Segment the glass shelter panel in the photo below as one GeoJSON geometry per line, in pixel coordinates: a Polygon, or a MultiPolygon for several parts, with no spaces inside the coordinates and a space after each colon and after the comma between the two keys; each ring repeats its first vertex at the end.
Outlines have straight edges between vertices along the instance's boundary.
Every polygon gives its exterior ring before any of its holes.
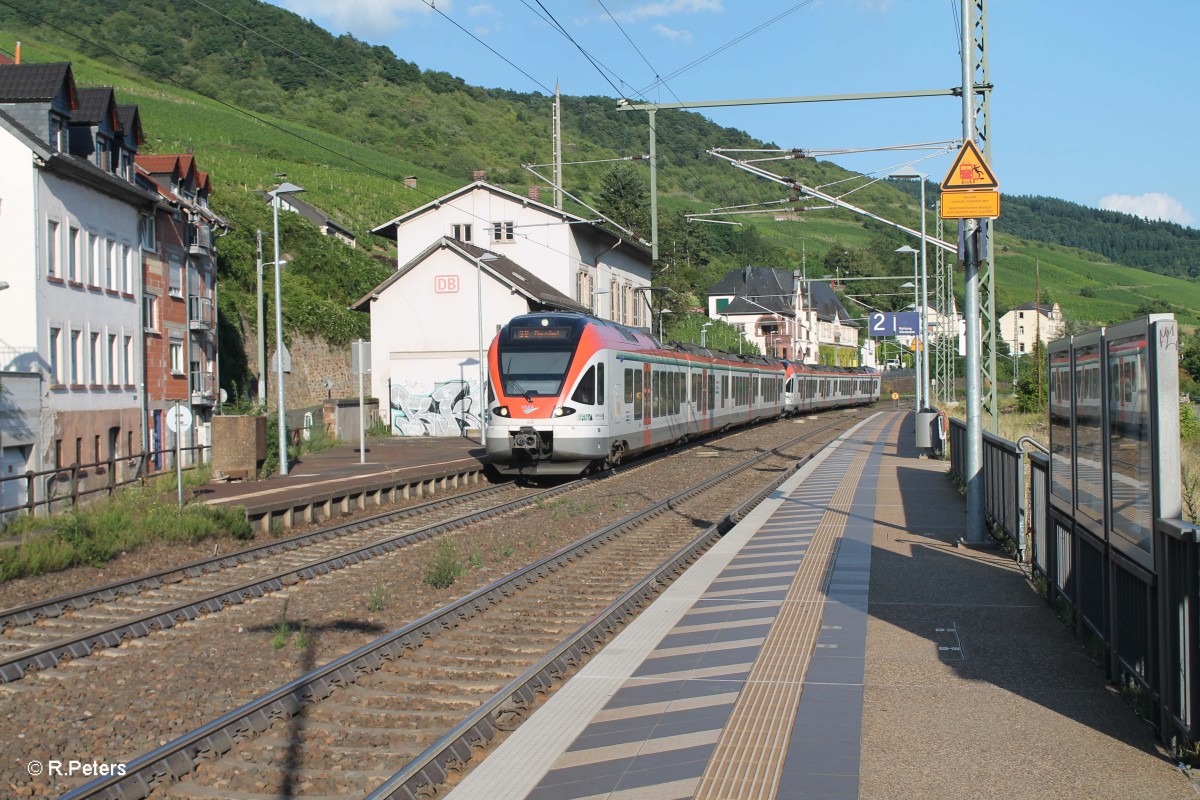
{"type": "Polygon", "coordinates": [[[1071,422],[1072,400],[1070,349],[1065,346],[1049,352],[1049,410],[1051,465],[1051,492],[1069,505],[1073,503],[1072,451],[1073,447],[1071,422]]]}
{"type": "Polygon", "coordinates": [[[1075,347],[1074,359],[1076,474],[1077,509],[1095,521],[1103,523],[1105,507],[1104,496],[1104,436],[1102,412],[1100,343],[1075,347]]]}
{"type": "Polygon", "coordinates": [[[1152,458],[1148,376],[1149,368],[1147,336],[1142,332],[1135,335],[1109,341],[1107,352],[1109,376],[1109,433],[1111,461],[1111,516],[1113,532],[1127,540],[1148,556],[1151,552],[1152,518],[1152,458]]]}

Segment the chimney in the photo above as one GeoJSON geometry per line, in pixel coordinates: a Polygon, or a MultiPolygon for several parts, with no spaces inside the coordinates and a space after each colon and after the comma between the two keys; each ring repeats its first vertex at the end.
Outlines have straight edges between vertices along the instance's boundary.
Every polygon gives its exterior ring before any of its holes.
{"type": "Polygon", "coordinates": [[[19,65],[21,62],[21,42],[17,41],[15,44],[14,63],[19,65]]]}
{"type": "Polygon", "coordinates": [[[417,176],[406,176],[404,179],[404,185],[409,188],[416,188],[417,184],[417,176]]]}
{"type": "Polygon", "coordinates": [[[528,189],[528,195],[529,199],[536,201],[540,201],[540,186],[535,185],[531,185],[528,189]]]}
{"type": "Polygon", "coordinates": [[[474,170],[473,173],[473,180],[477,182],[485,181],[487,177],[487,172],[484,170],[474,170]]]}

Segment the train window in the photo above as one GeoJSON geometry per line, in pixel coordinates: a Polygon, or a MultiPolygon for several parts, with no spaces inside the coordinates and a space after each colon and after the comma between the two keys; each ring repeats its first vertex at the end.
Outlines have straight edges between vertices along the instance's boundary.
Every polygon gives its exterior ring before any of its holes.
{"type": "Polygon", "coordinates": [[[572,401],[585,405],[596,405],[595,389],[596,385],[596,367],[590,367],[584,374],[571,397],[572,401]]]}
{"type": "Polygon", "coordinates": [[[605,365],[599,362],[596,366],[596,405],[602,405],[605,403],[605,365]]]}
{"type": "Polygon", "coordinates": [[[710,374],[708,377],[707,396],[708,400],[707,407],[710,410],[714,408],[715,404],[715,376],[710,374]]]}
{"type": "Polygon", "coordinates": [[[633,381],[634,370],[626,368],[624,371],[624,403],[632,405],[634,401],[634,379],[633,381]]]}
{"type": "Polygon", "coordinates": [[[633,372],[633,379],[634,395],[633,399],[634,413],[634,419],[639,420],[643,419],[643,406],[644,402],[643,385],[643,373],[640,369],[633,372]]]}
{"type": "Polygon", "coordinates": [[[563,384],[572,354],[570,350],[539,350],[533,351],[500,351],[501,360],[500,369],[503,380],[503,392],[510,396],[557,396],[562,390],[563,384]]]}

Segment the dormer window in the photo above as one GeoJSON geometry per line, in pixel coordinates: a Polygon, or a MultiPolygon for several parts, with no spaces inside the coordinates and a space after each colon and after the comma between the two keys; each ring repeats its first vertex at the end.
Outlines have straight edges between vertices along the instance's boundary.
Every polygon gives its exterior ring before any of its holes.
{"type": "Polygon", "coordinates": [[[64,137],[66,136],[67,128],[66,120],[57,114],[51,113],[50,117],[48,139],[48,144],[56,151],[61,153],[64,149],[64,137]]]}

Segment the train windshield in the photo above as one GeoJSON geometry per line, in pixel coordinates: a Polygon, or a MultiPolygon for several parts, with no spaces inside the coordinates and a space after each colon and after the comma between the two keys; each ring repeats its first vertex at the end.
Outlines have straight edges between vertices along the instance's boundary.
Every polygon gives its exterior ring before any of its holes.
{"type": "Polygon", "coordinates": [[[498,351],[501,389],[505,395],[529,398],[536,396],[558,396],[561,392],[573,356],[584,327],[579,320],[550,317],[525,317],[512,321],[501,334],[498,351]]]}

